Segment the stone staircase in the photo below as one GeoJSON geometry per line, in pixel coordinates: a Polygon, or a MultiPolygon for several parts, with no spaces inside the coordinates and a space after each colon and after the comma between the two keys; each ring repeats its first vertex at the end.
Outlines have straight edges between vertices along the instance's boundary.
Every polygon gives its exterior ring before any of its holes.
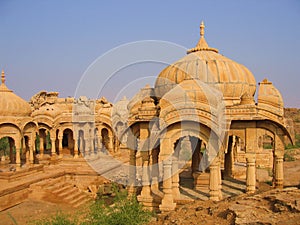
{"type": "Polygon", "coordinates": [[[66,181],[64,177],[59,177],[57,178],[53,178],[45,180],[35,184],[31,187],[35,196],[41,199],[52,202],[60,203],[64,203],[72,206],[76,208],[92,200],[92,197],[86,193],[82,191],[75,185],[70,182],[66,181]]]}

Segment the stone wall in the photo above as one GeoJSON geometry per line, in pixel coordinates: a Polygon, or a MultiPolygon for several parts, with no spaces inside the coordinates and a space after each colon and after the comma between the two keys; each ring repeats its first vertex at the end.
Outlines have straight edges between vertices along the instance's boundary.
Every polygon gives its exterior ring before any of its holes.
{"type": "Polygon", "coordinates": [[[292,119],[294,127],[295,133],[296,134],[300,134],[300,109],[294,108],[285,108],[284,112],[285,114],[285,118],[292,119]]]}

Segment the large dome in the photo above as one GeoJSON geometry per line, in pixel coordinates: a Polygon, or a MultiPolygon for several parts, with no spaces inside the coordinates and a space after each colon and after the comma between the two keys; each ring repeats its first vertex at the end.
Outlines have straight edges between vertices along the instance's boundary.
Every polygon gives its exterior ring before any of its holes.
{"type": "Polygon", "coordinates": [[[29,104],[24,100],[15,94],[14,95],[13,91],[9,90],[5,84],[5,78],[4,71],[2,71],[2,73],[1,78],[2,82],[0,86],[0,116],[8,116],[23,117],[30,116],[31,114],[31,108],[29,104]]]}
{"type": "Polygon", "coordinates": [[[247,104],[254,104],[254,96],[256,89],[256,82],[252,73],[244,66],[218,53],[217,49],[209,47],[204,38],[204,25],[202,21],[200,28],[200,40],[195,48],[188,50],[187,55],[178,61],[164,69],[159,75],[155,84],[155,90],[156,96],[161,98],[169,91],[177,85],[185,80],[196,79],[207,84],[212,87],[221,91],[226,105],[247,104]]]}

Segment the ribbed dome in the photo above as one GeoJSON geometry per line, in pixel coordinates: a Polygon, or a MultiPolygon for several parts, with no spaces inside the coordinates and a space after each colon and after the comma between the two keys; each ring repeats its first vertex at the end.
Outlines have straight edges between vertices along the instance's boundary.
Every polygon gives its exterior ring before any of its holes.
{"type": "Polygon", "coordinates": [[[14,91],[9,90],[5,84],[5,75],[3,70],[2,73],[1,78],[2,82],[0,86],[0,116],[8,116],[23,117],[30,116],[31,112],[31,108],[28,102],[27,102],[12,92],[14,91]]]}
{"type": "Polygon", "coordinates": [[[284,112],[284,104],[283,99],[279,91],[269,80],[265,79],[263,81],[259,83],[258,100],[258,105],[259,107],[264,108],[277,114],[281,116],[283,116],[284,112]]]}
{"type": "Polygon", "coordinates": [[[160,117],[164,122],[166,124],[171,124],[180,121],[194,121],[199,122],[206,125],[211,128],[215,131],[217,131],[218,117],[223,115],[223,105],[220,93],[211,90],[211,89],[208,85],[194,79],[185,80],[177,85],[171,90],[162,97],[159,102],[160,109],[160,117]]]}
{"type": "Polygon", "coordinates": [[[209,47],[204,38],[204,24],[201,22],[200,31],[200,40],[195,48],[188,50],[188,55],[171,65],[165,68],[159,75],[156,81],[155,88],[156,97],[161,97],[173,88],[178,84],[185,80],[192,79],[198,79],[212,87],[218,89],[223,93],[223,97],[227,105],[253,103],[254,105],[254,96],[256,89],[256,82],[252,73],[244,66],[218,53],[218,50],[209,47]]]}

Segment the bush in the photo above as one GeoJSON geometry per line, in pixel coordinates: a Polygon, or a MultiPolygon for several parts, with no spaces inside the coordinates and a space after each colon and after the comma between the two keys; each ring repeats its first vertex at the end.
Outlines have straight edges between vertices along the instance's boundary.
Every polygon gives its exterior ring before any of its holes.
{"type": "Polygon", "coordinates": [[[39,221],[35,224],[40,225],[40,224],[51,225],[73,225],[77,224],[88,225],[125,225],[129,224],[132,225],[136,225],[145,224],[149,222],[153,215],[150,211],[143,209],[141,205],[136,200],[135,196],[128,198],[127,192],[125,190],[121,190],[117,185],[112,185],[113,196],[115,196],[113,200],[113,204],[109,205],[104,201],[107,196],[103,196],[98,199],[95,203],[91,204],[89,211],[85,216],[78,216],[81,218],[85,217],[85,221],[79,222],[76,218],[72,219],[68,216],[64,214],[60,213],[53,217],[49,219],[39,221]]]}
{"type": "Polygon", "coordinates": [[[90,209],[90,213],[88,216],[87,220],[84,224],[88,225],[92,224],[115,225],[125,225],[129,224],[134,225],[144,224],[149,222],[152,216],[151,212],[142,208],[142,207],[136,200],[135,196],[128,198],[126,191],[123,191],[117,188],[112,188],[115,195],[114,199],[114,203],[110,206],[105,203],[104,199],[99,199],[92,205],[90,209]]]}

